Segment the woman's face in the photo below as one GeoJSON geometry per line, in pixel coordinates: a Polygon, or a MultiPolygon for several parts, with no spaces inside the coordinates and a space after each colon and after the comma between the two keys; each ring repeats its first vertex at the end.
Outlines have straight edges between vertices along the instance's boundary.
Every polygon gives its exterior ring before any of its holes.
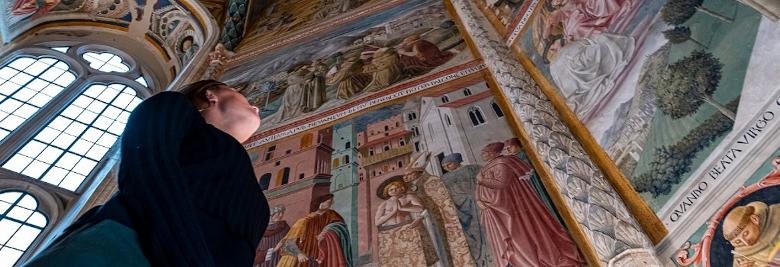
{"type": "Polygon", "coordinates": [[[242,143],[246,140],[257,130],[260,125],[259,109],[251,105],[247,99],[243,95],[233,88],[226,90],[216,90],[216,94],[219,100],[217,108],[221,115],[221,122],[216,122],[226,127],[233,136],[242,143]]]}
{"type": "Polygon", "coordinates": [[[333,200],[333,198],[331,198],[319,204],[319,209],[321,210],[325,210],[330,208],[332,204],[333,200]]]}

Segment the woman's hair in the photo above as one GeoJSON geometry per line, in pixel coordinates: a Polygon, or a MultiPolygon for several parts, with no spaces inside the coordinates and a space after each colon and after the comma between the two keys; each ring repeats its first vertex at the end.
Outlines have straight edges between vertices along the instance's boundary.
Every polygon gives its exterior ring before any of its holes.
{"type": "Polygon", "coordinates": [[[226,84],[215,80],[202,80],[184,86],[180,91],[182,93],[187,97],[196,108],[201,109],[208,105],[208,99],[206,96],[206,90],[217,90],[223,86],[227,86],[226,84]]]}
{"type": "Polygon", "coordinates": [[[320,204],[330,199],[333,199],[335,195],[331,194],[325,194],[327,195],[323,195],[312,200],[310,208],[310,212],[313,212],[319,210],[319,208],[320,204]]]}

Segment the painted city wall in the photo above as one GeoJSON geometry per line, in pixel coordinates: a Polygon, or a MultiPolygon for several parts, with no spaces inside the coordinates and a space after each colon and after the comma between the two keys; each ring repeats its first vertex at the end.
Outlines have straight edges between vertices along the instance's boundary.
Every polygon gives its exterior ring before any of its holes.
{"type": "Polygon", "coordinates": [[[777,87],[770,63],[778,60],[777,23],[757,11],[756,5],[748,5],[735,1],[715,0],[695,1],[628,0],[549,0],[535,6],[535,13],[514,45],[550,83],[634,187],[670,228],[674,226],[669,218],[685,196],[689,180],[718,159],[710,154],[720,154],[731,142],[744,135],[743,128],[762,115],[765,106],[775,101],[777,87]]]}
{"type": "Polygon", "coordinates": [[[580,266],[584,260],[561,221],[547,193],[507,120],[507,115],[480,75],[471,75],[383,105],[375,109],[338,120],[329,125],[249,148],[261,187],[265,188],[274,215],[257,251],[256,264],[263,266],[296,266],[299,261],[315,262],[327,266],[515,266],[580,266]]]}
{"type": "Polygon", "coordinates": [[[780,149],[773,156],[766,160],[756,172],[747,179],[743,188],[735,194],[693,235],[682,246],[672,258],[677,266],[774,266],[780,263],[780,212],[780,155],[780,149]]]}

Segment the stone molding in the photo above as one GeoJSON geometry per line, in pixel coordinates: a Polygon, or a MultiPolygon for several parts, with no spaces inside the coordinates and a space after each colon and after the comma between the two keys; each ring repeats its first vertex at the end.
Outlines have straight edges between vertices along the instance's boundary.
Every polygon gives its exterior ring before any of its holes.
{"type": "Polygon", "coordinates": [[[511,50],[490,25],[479,9],[467,0],[451,0],[454,9],[472,40],[474,47],[482,57],[487,68],[494,77],[499,89],[507,99],[520,125],[527,133],[532,149],[536,151],[543,166],[552,177],[568,209],[572,212],[581,231],[595,252],[600,264],[607,266],[662,266],[654,254],[653,245],[631,214],[615,190],[601,171],[588,156],[581,145],[565,125],[549,100],[529,74],[519,63],[511,50]],[[626,251],[631,251],[632,256],[625,258],[626,251]]]}

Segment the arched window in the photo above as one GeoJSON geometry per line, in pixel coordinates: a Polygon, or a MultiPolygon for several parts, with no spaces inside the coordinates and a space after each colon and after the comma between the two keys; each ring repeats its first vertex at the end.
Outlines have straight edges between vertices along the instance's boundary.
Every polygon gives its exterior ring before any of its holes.
{"type": "Polygon", "coordinates": [[[472,95],[472,93],[470,89],[469,88],[465,88],[463,91],[464,96],[468,96],[472,95]]]}
{"type": "Polygon", "coordinates": [[[123,132],[130,114],[143,98],[151,94],[147,80],[134,60],[122,52],[112,48],[93,45],[75,45],[71,47],[58,46],[53,48],[35,47],[20,49],[7,58],[0,69],[0,137],[3,141],[0,146],[3,150],[15,152],[0,156],[0,167],[18,173],[22,178],[38,180],[78,193],[85,181],[93,178],[96,167],[101,165],[123,132]],[[50,112],[37,112],[44,109],[50,112]]]}
{"type": "Polygon", "coordinates": [[[485,123],[485,120],[481,110],[479,107],[472,107],[468,109],[469,115],[469,116],[474,127],[485,123]]]}
{"type": "Polygon", "coordinates": [[[384,131],[389,131],[389,126],[385,125],[384,127],[384,131]]]}
{"type": "Polygon", "coordinates": [[[491,103],[492,109],[493,107],[494,112],[498,118],[500,118],[504,116],[504,114],[499,105],[494,101],[491,103]]]}
{"type": "Polygon", "coordinates": [[[350,163],[350,159],[349,155],[345,155],[344,158],[344,164],[346,164],[350,163]]]}
{"type": "Polygon", "coordinates": [[[399,140],[399,145],[401,146],[405,146],[406,144],[405,140],[402,138],[400,139],[399,140]]]}
{"type": "Polygon", "coordinates": [[[270,181],[272,177],[272,174],[270,173],[266,173],[262,175],[259,181],[259,184],[263,191],[268,189],[270,185],[270,181]]]}
{"type": "Polygon", "coordinates": [[[442,104],[443,103],[448,103],[450,101],[447,95],[445,95],[441,97],[442,104]]]}
{"type": "Polygon", "coordinates": [[[0,266],[11,266],[15,265],[25,252],[37,238],[46,226],[48,224],[48,220],[44,214],[38,210],[38,201],[31,195],[25,192],[15,191],[0,192],[0,266]]]}

